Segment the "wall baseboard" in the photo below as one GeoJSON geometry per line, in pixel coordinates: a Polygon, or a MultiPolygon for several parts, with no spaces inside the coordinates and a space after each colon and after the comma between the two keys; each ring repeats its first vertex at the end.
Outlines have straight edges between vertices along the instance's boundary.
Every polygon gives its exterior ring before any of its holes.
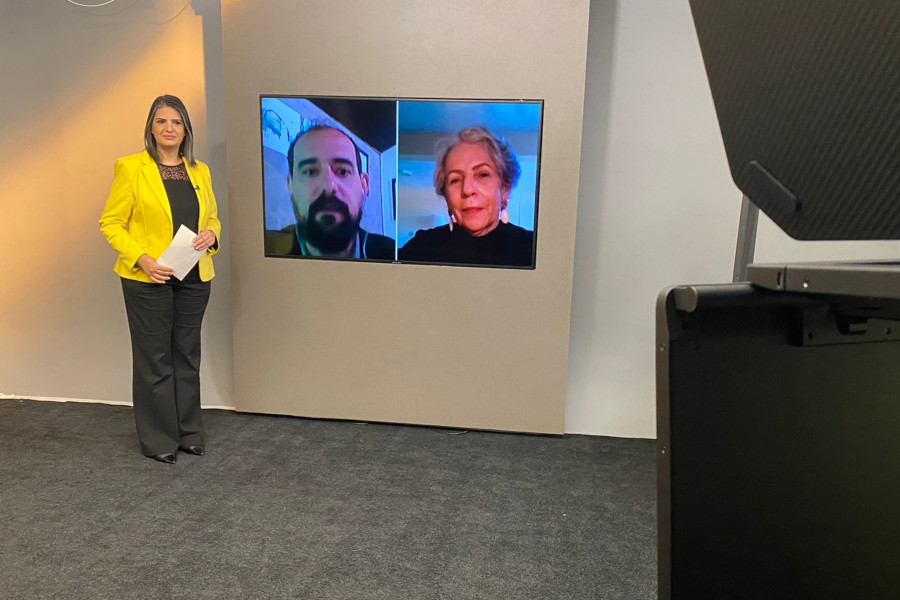
{"type": "MultiPolygon", "coordinates": [[[[132,406],[132,402],[94,399],[66,398],[54,397],[27,396],[0,394],[0,400],[7,399],[15,399],[39,401],[50,402],[64,402],[91,403],[121,406],[132,406]]],[[[202,409],[208,409],[227,410],[234,411],[236,407],[230,406],[202,405],[202,409]]]]}

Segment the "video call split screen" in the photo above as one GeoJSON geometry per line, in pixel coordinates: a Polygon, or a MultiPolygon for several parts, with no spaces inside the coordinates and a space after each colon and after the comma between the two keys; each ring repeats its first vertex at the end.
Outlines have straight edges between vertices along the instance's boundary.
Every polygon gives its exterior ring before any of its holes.
{"type": "Polygon", "coordinates": [[[542,114],[542,100],[438,100],[262,95],[260,99],[265,257],[340,260],[534,269],[535,263],[542,114]]]}

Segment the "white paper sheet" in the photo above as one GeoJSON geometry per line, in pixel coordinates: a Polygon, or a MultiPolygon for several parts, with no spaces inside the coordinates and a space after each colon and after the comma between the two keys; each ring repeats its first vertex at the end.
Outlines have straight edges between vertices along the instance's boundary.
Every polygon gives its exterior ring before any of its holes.
{"type": "Polygon", "coordinates": [[[160,265],[167,266],[174,269],[174,277],[180,280],[184,278],[205,252],[205,250],[198,251],[193,248],[192,240],[198,235],[183,225],[181,225],[170,244],[164,251],[157,260],[160,265]]]}

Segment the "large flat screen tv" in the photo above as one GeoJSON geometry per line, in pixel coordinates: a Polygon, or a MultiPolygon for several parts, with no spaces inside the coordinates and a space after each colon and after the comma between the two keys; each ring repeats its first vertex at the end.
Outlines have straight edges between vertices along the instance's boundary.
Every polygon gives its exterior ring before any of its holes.
{"type": "Polygon", "coordinates": [[[263,174],[265,257],[339,260],[533,269],[535,265],[542,113],[542,100],[437,100],[345,97],[262,95],[260,99],[260,122],[263,174]]]}

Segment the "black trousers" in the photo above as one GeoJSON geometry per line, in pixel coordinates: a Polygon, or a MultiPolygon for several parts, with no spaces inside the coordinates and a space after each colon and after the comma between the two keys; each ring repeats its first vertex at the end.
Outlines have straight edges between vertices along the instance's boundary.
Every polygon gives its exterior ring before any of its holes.
{"type": "Polygon", "coordinates": [[[142,452],[147,456],[176,452],[179,446],[204,444],[200,397],[201,322],[210,296],[210,282],[181,282],[169,285],[147,283],[121,278],[131,338],[133,365],[133,411],[142,452]]]}

